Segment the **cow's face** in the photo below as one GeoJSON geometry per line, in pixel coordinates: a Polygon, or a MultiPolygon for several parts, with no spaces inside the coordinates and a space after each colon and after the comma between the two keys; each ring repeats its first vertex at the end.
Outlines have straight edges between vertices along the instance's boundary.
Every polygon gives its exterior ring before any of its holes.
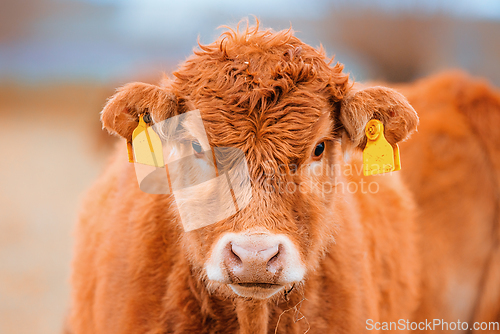
{"type": "MultiPolygon", "coordinates": [[[[267,298],[304,280],[307,271],[316,267],[325,247],[334,240],[334,233],[339,221],[337,203],[341,198],[335,195],[335,176],[334,164],[340,159],[340,146],[333,134],[333,122],[327,98],[320,95],[311,97],[301,106],[295,93],[291,92],[272,108],[265,111],[257,110],[251,115],[242,108],[239,113],[233,110],[225,111],[219,106],[200,108],[208,136],[212,147],[236,147],[244,152],[251,183],[251,200],[235,214],[214,224],[184,234],[184,244],[195,266],[201,268],[210,289],[246,297],[267,298]],[[228,131],[223,135],[218,135],[222,129],[227,129],[237,123],[237,130],[228,131]]],[[[224,191],[216,186],[204,189],[204,196],[215,198],[224,191]]],[[[210,153],[197,157],[208,165],[212,158],[210,153]]],[[[192,226],[191,222],[182,221],[184,225],[192,226]]],[[[239,180],[232,177],[233,183],[239,180]]]]}
{"type": "MultiPolygon", "coordinates": [[[[184,233],[181,244],[193,267],[210,291],[227,295],[265,299],[302,282],[317,267],[328,245],[334,240],[337,227],[343,223],[343,193],[337,189],[340,181],[341,146],[362,147],[365,143],[364,126],[372,118],[380,119],[385,125],[387,139],[393,144],[405,138],[416,126],[416,114],[401,95],[387,88],[377,87],[360,90],[353,90],[339,64],[331,68],[320,52],[302,43],[288,31],[275,33],[255,30],[241,34],[230,32],[212,45],[204,46],[175,73],[176,80],[166,82],[160,87],[142,84],[130,84],[119,91],[103,110],[103,124],[111,130],[129,139],[138,114],[146,108],[156,121],[193,110],[199,110],[208,141],[200,133],[204,132],[188,121],[185,127],[191,141],[183,149],[192,150],[192,168],[209,167],[213,160],[209,148],[234,147],[244,153],[250,180],[251,196],[237,212],[212,224],[184,233]]],[[[194,194],[196,198],[217,198],[224,191],[215,183],[194,194]]],[[[192,226],[198,221],[211,221],[214,217],[197,215],[193,205],[190,215],[184,215],[183,225],[192,226]]]]}
{"type": "MultiPolygon", "coordinates": [[[[307,271],[316,267],[323,251],[328,243],[334,241],[334,233],[339,221],[336,203],[341,197],[334,195],[335,173],[333,169],[329,169],[338,158],[339,147],[329,135],[331,120],[326,118],[316,134],[310,136],[310,142],[303,150],[303,156],[294,161],[278,161],[272,155],[262,162],[259,158],[247,155],[252,184],[252,198],[249,204],[232,217],[206,228],[198,230],[186,235],[189,240],[188,245],[196,245],[200,250],[198,259],[204,263],[204,270],[212,288],[220,287],[220,283],[227,284],[238,295],[248,297],[266,298],[285,288],[290,289],[293,284],[301,282],[304,278],[307,271]]],[[[295,141],[288,139],[279,140],[275,138],[265,150],[270,153],[280,145],[292,145],[295,141]]],[[[304,123],[305,127],[314,128],[314,124],[304,123]]],[[[251,145],[260,146],[256,143],[251,145]]]]}

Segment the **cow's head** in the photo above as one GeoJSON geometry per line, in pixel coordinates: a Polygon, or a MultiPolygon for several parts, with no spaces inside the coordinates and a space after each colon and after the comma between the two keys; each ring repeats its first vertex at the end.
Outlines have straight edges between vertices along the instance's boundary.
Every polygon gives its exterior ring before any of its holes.
{"type": "Polygon", "coordinates": [[[336,188],[343,177],[334,165],[342,162],[342,151],[349,147],[356,149],[363,148],[366,142],[364,130],[366,123],[373,117],[383,122],[387,139],[392,145],[404,139],[416,128],[417,116],[404,97],[395,91],[384,87],[354,88],[340,63],[331,67],[323,53],[303,43],[288,30],[279,32],[263,31],[257,27],[241,33],[230,30],[213,44],[203,46],[174,73],[175,79],[167,79],[159,86],[137,83],[125,85],[108,102],[102,113],[102,123],[107,129],[129,140],[140,113],[148,110],[155,122],[196,109],[200,111],[209,144],[203,144],[203,138],[196,138],[197,129],[192,129],[193,153],[201,162],[208,157],[200,153],[200,145],[215,147],[235,147],[244,152],[251,180],[252,200],[237,213],[218,222],[183,234],[181,244],[194,269],[205,282],[208,289],[216,293],[264,299],[305,280],[306,276],[316,269],[328,245],[334,240],[338,226],[346,222],[343,193],[336,188]]]}

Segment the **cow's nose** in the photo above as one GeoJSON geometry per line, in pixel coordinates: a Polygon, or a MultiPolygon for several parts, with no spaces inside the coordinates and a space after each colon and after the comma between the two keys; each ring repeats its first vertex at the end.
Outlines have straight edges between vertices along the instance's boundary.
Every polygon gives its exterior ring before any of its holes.
{"type": "Polygon", "coordinates": [[[227,268],[232,274],[236,281],[246,283],[270,283],[276,279],[283,267],[285,253],[282,246],[278,243],[273,243],[268,240],[259,240],[255,238],[245,240],[241,240],[237,242],[230,242],[226,248],[224,256],[224,262],[227,268]]]}
{"type": "Polygon", "coordinates": [[[237,244],[232,244],[231,250],[234,257],[234,261],[238,266],[242,268],[254,266],[260,267],[260,266],[264,267],[265,265],[266,270],[270,270],[274,269],[273,263],[276,263],[280,252],[279,249],[279,244],[264,249],[260,249],[260,247],[245,246],[241,246],[237,244]]]}

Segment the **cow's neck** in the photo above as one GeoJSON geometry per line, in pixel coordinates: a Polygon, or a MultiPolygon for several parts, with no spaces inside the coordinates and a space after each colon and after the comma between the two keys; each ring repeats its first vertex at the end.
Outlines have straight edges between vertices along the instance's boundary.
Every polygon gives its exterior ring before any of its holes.
{"type": "Polygon", "coordinates": [[[178,270],[171,272],[172,278],[165,294],[164,312],[162,316],[161,328],[173,328],[172,333],[200,332],[213,333],[219,332],[245,334],[266,334],[278,329],[278,333],[300,333],[306,331],[309,325],[307,321],[299,321],[302,316],[301,303],[304,299],[304,287],[295,287],[292,292],[276,301],[262,300],[255,300],[240,298],[231,299],[207,292],[205,284],[201,281],[199,273],[193,272],[185,259],[179,255],[182,265],[177,266],[178,270]]]}
{"type": "MultiPolygon", "coordinates": [[[[267,334],[269,325],[270,315],[269,300],[255,300],[240,298],[232,299],[209,294],[204,285],[198,278],[191,276],[184,281],[190,286],[185,290],[189,290],[193,299],[193,303],[199,304],[199,319],[206,319],[202,321],[214,327],[206,332],[228,332],[242,334],[267,334]]],[[[186,296],[181,297],[183,303],[186,303],[186,296]]]]}
{"type": "Polygon", "coordinates": [[[240,328],[239,334],[263,334],[267,333],[269,317],[269,312],[268,305],[267,301],[263,300],[251,300],[238,299],[236,302],[236,311],[238,319],[238,323],[240,328]]]}

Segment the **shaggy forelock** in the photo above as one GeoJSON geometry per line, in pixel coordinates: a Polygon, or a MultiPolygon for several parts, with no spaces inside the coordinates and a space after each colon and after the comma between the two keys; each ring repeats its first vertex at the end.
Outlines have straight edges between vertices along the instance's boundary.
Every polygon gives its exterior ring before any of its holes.
{"type": "Polygon", "coordinates": [[[217,41],[208,45],[201,45],[176,73],[173,87],[180,98],[181,107],[186,111],[194,107],[200,110],[212,146],[233,146],[243,150],[256,168],[253,172],[257,174],[262,172],[260,166],[264,161],[271,167],[277,168],[281,164],[286,165],[300,161],[314,134],[313,125],[323,113],[332,111],[336,102],[340,101],[348,89],[348,75],[342,73],[343,67],[340,63],[331,66],[322,49],[317,50],[303,43],[293,35],[292,29],[275,32],[271,30],[260,30],[258,24],[254,27],[247,26],[244,31],[229,29],[223,33],[217,41]]]}

